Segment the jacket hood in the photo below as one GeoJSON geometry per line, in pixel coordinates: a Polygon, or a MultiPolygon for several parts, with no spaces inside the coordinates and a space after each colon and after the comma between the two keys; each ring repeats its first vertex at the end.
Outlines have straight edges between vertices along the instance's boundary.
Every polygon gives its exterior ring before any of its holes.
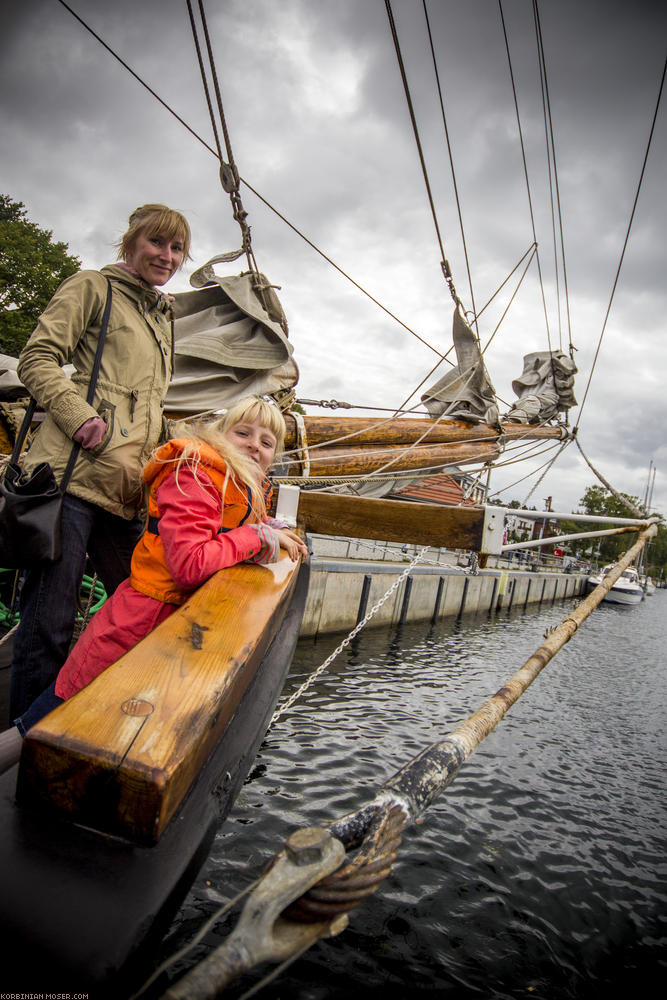
{"type": "Polygon", "coordinates": [[[145,311],[156,307],[163,312],[168,312],[172,309],[169,297],[159,290],[132,274],[123,267],[117,264],[110,264],[101,268],[101,274],[111,279],[116,287],[120,285],[120,290],[131,299],[139,304],[145,311]]]}
{"type": "Polygon", "coordinates": [[[190,445],[192,441],[196,440],[199,447],[199,462],[217,469],[224,474],[227,467],[221,456],[211,446],[195,438],[182,438],[169,440],[158,448],[154,456],[149,460],[142,473],[145,483],[151,483],[165,467],[177,461],[181,456],[186,447],[190,445]]]}

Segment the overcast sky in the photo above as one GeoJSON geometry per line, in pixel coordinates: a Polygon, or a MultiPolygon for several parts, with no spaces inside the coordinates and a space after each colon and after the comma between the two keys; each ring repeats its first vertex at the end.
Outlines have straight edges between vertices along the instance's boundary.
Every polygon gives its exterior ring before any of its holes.
{"type": "MultiPolygon", "coordinates": [[[[429,343],[444,351],[451,343],[452,303],[440,269],[440,255],[383,0],[207,0],[207,15],[235,159],[242,177],[346,272],[429,343]]],[[[192,226],[194,261],[168,287],[184,291],[192,268],[241,243],[227,197],[219,184],[215,157],[141,87],[57,0],[27,0],[4,7],[0,65],[1,135],[0,190],[25,204],[31,219],[67,243],[86,268],[107,264],[132,208],[159,200],[185,212],[192,226]]],[[[581,403],[607,310],[646,150],[667,48],[667,5],[651,0],[622,3],[611,0],[541,0],[540,9],[561,201],[572,341],[577,349],[577,398],[581,403]]],[[[570,413],[583,449],[616,488],[643,497],[651,460],[657,468],[653,505],[667,515],[667,455],[665,417],[667,282],[666,114],[663,99],[624,261],[585,406],[570,413]]],[[[445,107],[476,305],[480,308],[512,270],[534,239],[498,3],[493,0],[429,0],[428,8],[445,107]]],[[[305,398],[338,398],[366,407],[398,407],[431,369],[437,356],[357,291],[245,187],[241,190],[259,266],[280,289],[301,374],[297,393],[305,398]]],[[[214,145],[184,0],[71,0],[70,6],[208,143],[214,145]]],[[[502,0],[519,106],[552,346],[569,343],[562,274],[559,321],[544,128],[531,0],[502,0]]],[[[460,296],[468,308],[471,302],[452,179],[421,0],[393,0],[393,9],[447,258],[460,296]]],[[[512,402],[511,380],[521,374],[523,353],[547,348],[546,324],[535,261],[486,355],[487,366],[501,401],[512,402]]],[[[529,499],[540,509],[551,495],[555,509],[572,510],[594,477],[572,444],[529,499]]],[[[508,487],[504,499],[526,499],[537,476],[512,485],[551,456],[494,471],[492,488],[508,487]]],[[[491,334],[517,283],[514,277],[479,321],[482,342],[491,334]]]]}

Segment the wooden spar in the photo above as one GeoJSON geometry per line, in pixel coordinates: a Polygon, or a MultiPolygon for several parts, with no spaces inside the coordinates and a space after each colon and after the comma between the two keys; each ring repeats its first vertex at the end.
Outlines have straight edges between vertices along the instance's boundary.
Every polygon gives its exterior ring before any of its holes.
{"type": "Polygon", "coordinates": [[[474,424],[464,421],[436,421],[412,418],[385,420],[377,418],[298,416],[287,412],[285,416],[287,428],[285,464],[287,468],[285,475],[330,478],[349,476],[366,476],[381,471],[390,476],[395,472],[420,469],[437,471],[448,465],[460,465],[493,462],[500,454],[502,438],[512,441],[562,439],[563,433],[560,427],[523,425],[509,423],[502,426],[502,434],[497,428],[487,424],[474,424]]]}
{"type": "Polygon", "coordinates": [[[300,528],[318,534],[410,543],[422,545],[443,546],[480,551],[484,520],[484,509],[475,507],[454,507],[394,500],[378,499],[301,491],[297,519],[300,528]]]}
{"type": "MultiPolygon", "coordinates": [[[[493,442],[463,443],[409,446],[366,445],[352,448],[316,448],[309,454],[308,476],[315,478],[350,476],[365,476],[380,471],[390,477],[395,472],[422,469],[436,471],[448,465],[461,465],[479,462],[483,463],[495,460],[500,455],[500,448],[494,441],[493,442]]],[[[284,460],[289,468],[287,475],[303,475],[304,464],[301,458],[284,460]]]]}
{"type": "MultiPolygon", "coordinates": [[[[440,742],[426,749],[386,783],[384,790],[394,794],[409,806],[410,819],[415,819],[455,777],[461,764],[496,727],[503,717],[561,648],[570,640],[578,628],[601,602],[623,572],[637,557],[648,540],[657,535],[657,524],[652,524],[639,534],[637,541],[621,558],[603,580],[563,621],[514,675],[470,717],[440,742]]],[[[332,833],[336,836],[341,835],[332,826],[332,833]]]]}
{"type": "MultiPolygon", "coordinates": [[[[459,420],[437,421],[418,418],[400,418],[385,420],[380,418],[317,416],[301,416],[308,446],[337,442],[339,446],[353,447],[362,444],[411,444],[422,440],[429,444],[487,440],[496,441],[500,435],[498,429],[490,425],[459,420]],[[344,442],[337,440],[348,435],[355,435],[344,442]]],[[[559,439],[563,437],[562,428],[551,426],[537,426],[514,423],[502,424],[502,435],[508,439],[517,440],[559,439]]],[[[286,449],[301,447],[301,434],[294,414],[286,413],[285,417],[287,428],[286,449]]]]}
{"type": "Polygon", "coordinates": [[[19,802],[54,809],[85,825],[144,844],[156,842],[181,804],[206,760],[220,741],[280,625],[298,576],[298,566],[284,554],[278,563],[269,567],[242,564],[218,572],[151,634],[79,692],[32,728],[24,741],[17,791],[19,802]]]}

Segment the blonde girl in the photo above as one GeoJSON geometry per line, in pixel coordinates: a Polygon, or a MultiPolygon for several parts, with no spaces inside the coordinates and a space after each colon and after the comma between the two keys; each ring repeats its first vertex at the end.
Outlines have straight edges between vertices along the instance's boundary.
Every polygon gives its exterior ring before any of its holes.
{"type": "Polygon", "coordinates": [[[76,644],[55,680],[15,723],[15,728],[0,736],[0,771],[18,758],[22,737],[32,725],[64,700],[72,696],[174,612],[190,594],[218,570],[246,561],[264,564],[276,561],[281,546],[293,560],[307,557],[307,548],[296,533],[265,515],[271,485],[265,474],[283,444],[285,425],[277,406],[253,396],[234,405],[219,421],[191,429],[188,436],[174,438],[159,447],[142,472],[148,493],[148,515],[145,530],[133,553],[130,576],[102,606],[76,644]]]}

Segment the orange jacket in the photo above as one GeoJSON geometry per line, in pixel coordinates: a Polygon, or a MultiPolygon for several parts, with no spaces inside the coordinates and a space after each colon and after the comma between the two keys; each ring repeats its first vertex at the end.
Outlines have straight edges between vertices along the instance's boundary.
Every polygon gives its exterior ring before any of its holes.
{"type": "MultiPolygon", "coordinates": [[[[150,484],[147,527],[132,556],[130,583],[136,591],[164,602],[180,604],[215,571],[244,560],[258,551],[260,544],[255,532],[248,530],[247,525],[258,521],[251,508],[250,491],[245,484],[237,484],[230,475],[225,486],[227,471],[226,463],[212,447],[200,441],[200,456],[196,469],[202,479],[198,486],[188,474],[191,465],[184,463],[181,467],[183,476],[203,495],[208,496],[205,483],[212,483],[220,498],[220,507],[195,518],[190,517],[187,496],[172,493],[177,499],[177,534],[170,539],[170,547],[177,550],[180,564],[189,562],[192,554],[192,564],[200,566],[199,578],[188,571],[187,585],[174,571],[174,560],[170,560],[159,529],[160,513],[157,496],[160,486],[173,473],[188,439],[173,439],[160,447],[143,471],[143,479],[150,484]]],[[[271,491],[270,480],[264,479],[265,495],[268,502],[271,491]]]]}

